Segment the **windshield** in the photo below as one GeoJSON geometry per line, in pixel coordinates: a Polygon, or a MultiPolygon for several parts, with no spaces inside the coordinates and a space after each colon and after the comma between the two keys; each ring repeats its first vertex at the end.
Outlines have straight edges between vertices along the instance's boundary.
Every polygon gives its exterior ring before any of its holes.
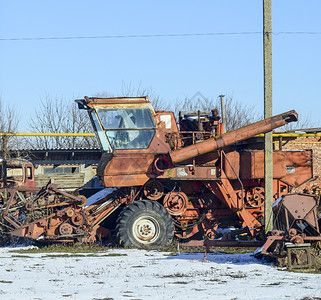
{"type": "Polygon", "coordinates": [[[120,108],[118,109],[99,109],[98,114],[109,141],[113,148],[118,149],[147,149],[155,133],[155,123],[150,111],[148,108],[120,108]]]}
{"type": "Polygon", "coordinates": [[[121,108],[123,109],[109,109],[111,110],[104,109],[100,109],[98,112],[100,118],[102,122],[103,126],[105,130],[110,129],[117,129],[124,128],[128,129],[147,128],[155,128],[155,124],[149,109],[142,108],[136,109],[127,109],[121,108]]]}

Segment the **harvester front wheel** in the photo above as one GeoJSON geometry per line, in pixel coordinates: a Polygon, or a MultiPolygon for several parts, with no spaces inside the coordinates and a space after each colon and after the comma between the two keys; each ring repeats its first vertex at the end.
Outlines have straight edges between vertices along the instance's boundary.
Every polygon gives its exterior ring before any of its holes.
{"type": "Polygon", "coordinates": [[[172,218],[165,208],[156,201],[141,200],[131,204],[124,208],[117,219],[116,232],[116,236],[121,246],[131,246],[144,247],[142,246],[153,247],[162,246],[170,244],[174,235],[174,227],[172,218]]]}

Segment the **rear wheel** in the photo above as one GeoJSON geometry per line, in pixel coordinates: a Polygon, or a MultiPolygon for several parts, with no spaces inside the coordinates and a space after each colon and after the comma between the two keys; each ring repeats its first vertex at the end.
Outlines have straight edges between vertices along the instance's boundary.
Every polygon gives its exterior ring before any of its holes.
{"type": "Polygon", "coordinates": [[[174,227],[172,218],[165,208],[157,202],[146,200],[141,200],[131,204],[124,208],[117,219],[116,232],[116,236],[121,246],[135,246],[139,247],[148,246],[154,247],[155,246],[162,246],[170,244],[174,235],[174,227]]]}

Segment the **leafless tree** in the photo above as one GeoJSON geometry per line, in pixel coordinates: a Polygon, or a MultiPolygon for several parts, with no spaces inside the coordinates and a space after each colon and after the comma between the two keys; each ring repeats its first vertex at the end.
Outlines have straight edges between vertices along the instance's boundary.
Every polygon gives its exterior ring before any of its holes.
{"type": "Polygon", "coordinates": [[[298,121],[289,123],[277,130],[291,131],[295,131],[307,129],[311,128],[316,127],[316,125],[311,119],[311,114],[305,115],[298,113],[298,121]]]}
{"type": "MultiPolygon", "coordinates": [[[[35,109],[35,113],[28,125],[34,133],[88,133],[93,131],[86,112],[78,109],[76,105],[73,101],[68,102],[62,99],[56,99],[46,96],[41,102],[39,107],[35,109]]],[[[58,148],[93,147],[98,147],[96,139],[92,137],[74,137],[56,136],[52,137],[44,136],[38,136],[29,140],[29,147],[34,148],[58,148]]],[[[164,109],[169,108],[169,105],[166,106],[165,102],[157,96],[153,89],[140,86],[135,88],[130,84],[128,85],[122,84],[122,96],[128,97],[141,96],[149,96],[153,104],[155,109],[164,109]]],[[[96,97],[112,97],[111,92],[101,92],[94,95],[96,97]]]]}
{"type": "Polygon", "coordinates": [[[176,114],[177,116],[179,112],[180,111],[195,111],[199,110],[205,112],[209,112],[213,109],[218,107],[217,106],[216,100],[204,96],[199,92],[194,95],[195,96],[189,97],[185,97],[183,101],[182,102],[179,98],[174,103],[174,110],[176,114]]]}
{"type": "MultiPolygon", "coordinates": [[[[155,110],[169,110],[171,109],[171,105],[158,95],[155,91],[151,86],[143,86],[141,82],[137,85],[139,86],[134,86],[131,82],[127,83],[122,83],[121,91],[121,95],[116,95],[118,96],[129,97],[135,97],[148,96],[155,110]]],[[[97,93],[93,96],[98,97],[113,97],[114,95],[113,93],[104,91],[106,92],[103,92],[97,93]]]]}
{"type": "MultiPolygon", "coordinates": [[[[0,100],[0,132],[3,134],[11,133],[15,133],[18,129],[19,121],[18,115],[16,110],[13,106],[5,105],[3,103],[1,99],[0,100]]],[[[9,152],[5,153],[4,152],[3,145],[6,144],[6,146],[7,150],[15,148],[19,142],[18,138],[13,136],[6,135],[2,135],[1,146],[1,151],[3,156],[9,152]]]]}
{"type": "Polygon", "coordinates": [[[151,86],[143,86],[141,82],[137,87],[133,87],[131,83],[127,84],[123,83],[122,86],[122,95],[126,97],[135,96],[139,97],[140,96],[148,96],[155,110],[170,110],[171,107],[169,103],[159,96],[151,86]]]}
{"type": "Polygon", "coordinates": [[[104,98],[109,98],[114,97],[114,94],[111,93],[106,91],[101,91],[103,92],[99,92],[92,94],[94,95],[90,95],[90,97],[93,96],[91,97],[104,98]]]}
{"type": "MultiPolygon", "coordinates": [[[[259,115],[256,111],[255,107],[249,106],[233,99],[232,97],[228,97],[225,99],[226,121],[226,131],[230,131],[239,128],[256,121],[259,119],[259,115]]],[[[216,99],[204,96],[198,92],[194,96],[190,98],[186,97],[183,101],[177,100],[175,104],[175,111],[177,115],[179,111],[195,111],[200,110],[204,112],[209,112],[213,109],[217,109],[221,111],[220,99],[216,98],[216,99]]]]}
{"type": "MultiPolygon", "coordinates": [[[[255,122],[261,119],[263,119],[263,116],[259,114],[254,106],[247,105],[236,100],[235,100],[231,97],[227,97],[225,102],[226,110],[226,131],[231,131],[255,122]]],[[[220,107],[219,104],[220,106],[219,100],[217,100],[217,106],[220,107]]]]}
{"type": "MultiPolygon", "coordinates": [[[[66,101],[62,99],[54,99],[48,96],[41,101],[40,107],[35,109],[34,117],[31,118],[29,125],[32,131],[36,133],[89,133],[93,131],[90,124],[89,119],[85,111],[78,110],[76,103],[73,101],[66,101]]],[[[73,148],[98,146],[97,145],[94,137],[76,137],[56,136],[52,137],[46,136],[36,136],[32,141],[30,145],[33,148],[73,148]]]]}
{"type": "MultiPolygon", "coordinates": [[[[145,87],[140,83],[137,87],[129,83],[122,83],[122,96],[126,97],[145,96],[149,96],[155,110],[173,110],[176,116],[178,116],[179,111],[195,111],[199,110],[210,113],[212,109],[216,108],[220,110],[220,103],[218,98],[206,97],[199,92],[191,97],[185,97],[183,101],[180,98],[175,101],[166,101],[157,94],[152,87],[145,87]]],[[[260,116],[256,111],[255,107],[247,105],[235,100],[231,97],[227,97],[225,102],[227,122],[227,132],[254,122],[261,118],[260,116]]],[[[112,97],[113,93],[105,92],[95,94],[96,97],[112,97]]]]}

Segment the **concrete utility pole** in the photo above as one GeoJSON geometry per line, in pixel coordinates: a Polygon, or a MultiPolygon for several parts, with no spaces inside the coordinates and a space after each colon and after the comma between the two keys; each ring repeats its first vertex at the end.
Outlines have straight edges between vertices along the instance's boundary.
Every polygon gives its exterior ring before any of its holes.
{"type": "MultiPolygon", "coordinates": [[[[272,117],[272,33],[271,10],[271,0],[263,0],[263,37],[264,59],[264,117],[267,118],[272,117]]],[[[272,211],[273,193],[273,141],[272,132],[265,133],[265,208],[265,219],[264,217],[265,225],[265,233],[273,229],[273,215],[272,211]]]]}

